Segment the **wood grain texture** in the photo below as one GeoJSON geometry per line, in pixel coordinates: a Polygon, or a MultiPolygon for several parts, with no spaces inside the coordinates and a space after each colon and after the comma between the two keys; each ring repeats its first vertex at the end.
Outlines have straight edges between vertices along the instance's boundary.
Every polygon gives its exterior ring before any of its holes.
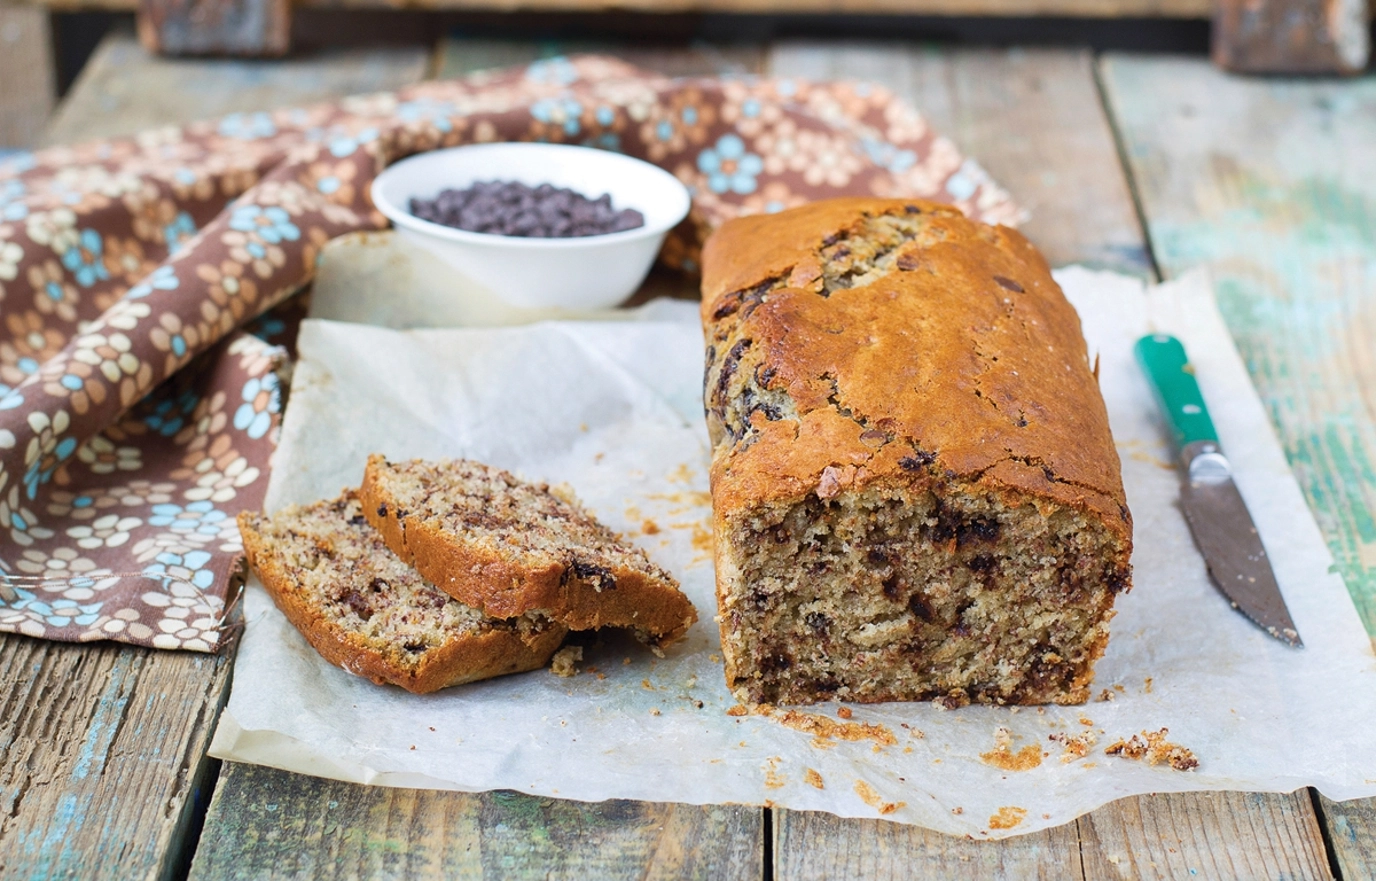
{"type": "Polygon", "coordinates": [[[904,881],[915,878],[1008,879],[1006,880],[1082,878],[1080,845],[1075,823],[999,842],[983,842],[955,838],[925,829],[877,820],[844,819],[818,812],[775,811],[774,878],[778,881],[829,881],[833,879],[872,879],[876,881],[904,881]]]}
{"type": "Polygon", "coordinates": [[[632,43],[601,40],[581,40],[509,41],[452,37],[441,41],[437,49],[436,78],[456,77],[479,70],[525,64],[544,58],[577,53],[601,53],[612,54],[634,65],[671,76],[693,76],[761,73],[765,67],[767,52],[762,44],[717,45],[702,43],[632,43]]]}
{"type": "Polygon", "coordinates": [[[1167,278],[1203,265],[1212,271],[1220,306],[1297,477],[1369,632],[1376,636],[1376,346],[1376,296],[1372,284],[1376,248],[1376,76],[1347,81],[1248,79],[1223,74],[1201,60],[1109,55],[1103,63],[1103,77],[1144,210],[1156,261],[1167,278]]]}
{"type": "Polygon", "coordinates": [[[1339,877],[1346,879],[1363,879],[1376,878],[1376,799],[1364,799],[1337,803],[1319,795],[1322,816],[1327,828],[1339,877]]]}
{"type": "Polygon", "coordinates": [[[760,810],[738,807],[703,807],[619,801],[588,804],[502,792],[474,794],[367,787],[300,776],[267,768],[226,763],[189,877],[198,881],[239,878],[331,878],[586,879],[691,879],[743,881],[762,877],[763,822],[760,810]]]}
{"type": "Polygon", "coordinates": [[[168,55],[282,56],[290,49],[290,0],[139,0],[137,29],[141,44],[150,51],[168,55]]]}
{"type": "MultiPolygon", "coordinates": [[[[660,13],[745,13],[878,14],[932,16],[983,16],[1016,17],[1049,16],[1089,18],[1170,18],[1203,19],[1211,15],[1211,0],[297,0],[296,6],[315,8],[383,9],[437,9],[459,11],[560,11],[564,12],[629,11],[660,13]]],[[[60,11],[83,9],[134,10],[139,0],[24,0],[60,11]]]]}
{"type": "Polygon", "coordinates": [[[181,123],[227,114],[305,105],[348,95],[395,88],[425,77],[430,62],[427,50],[420,47],[333,50],[277,61],[209,59],[169,59],[152,56],[125,30],[106,36],[62,103],[43,140],[47,145],[133,133],[143,129],[181,123]]]}
{"type": "Polygon", "coordinates": [[[1367,0],[1215,0],[1212,33],[1212,55],[1216,64],[1229,71],[1252,73],[1317,73],[1354,75],[1364,70],[1370,57],[1367,0]]]}
{"type": "Polygon", "coordinates": [[[1022,229],[1054,265],[1082,263],[1138,275],[1149,275],[1150,267],[1141,230],[1095,81],[1092,54],[1086,50],[1029,50],[929,49],[897,44],[847,43],[784,43],[773,48],[768,70],[775,75],[869,80],[884,85],[918,108],[937,131],[949,137],[966,156],[973,157],[1032,215],[1022,229]]]}
{"type": "Polygon", "coordinates": [[[184,857],[185,832],[197,813],[198,787],[204,784],[205,752],[227,690],[230,667],[229,657],[155,651],[111,644],[78,646],[0,635],[0,878],[106,877],[150,880],[173,875],[184,857]]]}
{"type": "Polygon", "coordinates": [[[0,5],[0,149],[30,148],[36,144],[53,109],[55,98],[55,69],[48,13],[40,8],[20,6],[0,5]]]}
{"type": "Polygon", "coordinates": [[[1305,879],[1332,878],[1323,841],[1307,789],[1285,795],[1216,793],[1161,794],[1142,799],[1121,800],[1078,820],[1086,879],[1272,878],[1305,879]]]}

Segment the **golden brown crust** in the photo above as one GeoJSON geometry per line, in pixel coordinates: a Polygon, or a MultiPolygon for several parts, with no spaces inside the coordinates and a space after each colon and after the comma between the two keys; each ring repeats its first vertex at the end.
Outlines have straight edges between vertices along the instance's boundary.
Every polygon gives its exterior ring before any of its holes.
{"type": "Polygon", "coordinates": [[[767,387],[784,390],[796,405],[800,419],[753,419],[754,436],[748,446],[717,444],[712,473],[714,512],[719,528],[749,505],[800,498],[828,481],[842,488],[860,488],[875,481],[916,479],[903,463],[935,461],[943,478],[975,488],[1011,489],[1093,512],[1126,541],[1132,530],[1105,408],[1088,362],[1079,322],[1039,253],[1015,230],[976,224],[949,207],[908,200],[836,199],[777,214],[728,220],[704,245],[703,316],[709,338],[720,337],[726,346],[743,339],[771,371],[767,387]],[[823,244],[855,230],[867,216],[921,213],[931,233],[899,249],[899,268],[863,286],[820,294],[823,244]],[[768,288],[748,309],[733,308],[743,293],[756,290],[768,288]],[[876,429],[888,435],[881,444],[863,434],[876,429]]]}
{"type": "Polygon", "coordinates": [[[439,524],[405,512],[386,491],[381,471],[387,464],[384,456],[372,455],[368,463],[360,493],[365,518],[379,531],[388,547],[430,581],[456,599],[494,618],[512,618],[537,609],[573,631],[607,627],[630,628],[660,646],[680,638],[697,620],[696,610],[676,586],[666,585],[631,567],[612,567],[615,588],[599,590],[589,580],[573,576],[563,562],[531,567],[515,559],[461,540],[439,524]]]}
{"type": "Polygon", "coordinates": [[[528,643],[516,629],[493,629],[474,635],[460,636],[445,645],[427,653],[423,661],[412,670],[387,657],[358,633],[351,633],[323,617],[320,610],[297,587],[258,528],[262,514],[241,511],[237,518],[248,561],[279,609],[320,655],[332,664],[379,684],[392,684],[418,694],[501,675],[536,669],[547,663],[562,642],[567,630],[557,625],[530,636],[528,643]]]}

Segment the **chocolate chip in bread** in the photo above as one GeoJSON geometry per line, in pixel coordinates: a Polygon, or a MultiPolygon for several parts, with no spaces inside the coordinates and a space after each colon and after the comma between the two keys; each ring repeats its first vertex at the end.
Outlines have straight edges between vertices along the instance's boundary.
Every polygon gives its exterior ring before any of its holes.
{"type": "Polygon", "coordinates": [[[567,629],[535,611],[507,620],[493,619],[443,593],[390,551],[365,519],[358,499],[350,490],[337,499],[290,507],[270,516],[243,511],[238,519],[249,561],[279,608],[317,651],[331,663],[380,684],[389,683],[417,693],[544,666],[559,647],[567,629]]]}
{"type": "Polygon", "coordinates": [[[528,482],[500,469],[470,460],[390,462],[376,454],[369,460],[360,494],[366,515],[392,550],[451,596],[496,618],[510,618],[537,610],[574,631],[610,627],[629,628],[641,639],[656,648],[682,636],[697,618],[696,612],[671,575],[584,510],[572,493],[557,493],[546,485],[528,482]]]}
{"type": "Polygon", "coordinates": [[[1114,597],[1130,586],[1131,525],[1112,436],[1076,316],[1035,248],[1013,230],[976,224],[949,207],[910,201],[847,198],[725,223],[705,245],[702,313],[707,341],[705,400],[713,451],[712,479],[719,613],[728,686],[746,702],[937,700],[947,707],[967,703],[1076,703],[1086,701],[1094,663],[1105,649],[1114,597]]]}

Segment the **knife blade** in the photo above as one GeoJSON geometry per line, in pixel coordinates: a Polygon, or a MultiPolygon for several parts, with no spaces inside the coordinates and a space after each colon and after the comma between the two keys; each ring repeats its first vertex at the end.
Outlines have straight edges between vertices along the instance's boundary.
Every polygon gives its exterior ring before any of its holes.
{"type": "Polygon", "coordinates": [[[1214,583],[1234,607],[1272,636],[1296,648],[1303,645],[1277,583],[1272,566],[1247,507],[1234,481],[1231,463],[1221,449],[1215,429],[1181,341],[1166,334],[1152,334],[1137,341],[1134,351],[1146,374],[1173,434],[1182,472],[1181,506],[1214,583]]]}

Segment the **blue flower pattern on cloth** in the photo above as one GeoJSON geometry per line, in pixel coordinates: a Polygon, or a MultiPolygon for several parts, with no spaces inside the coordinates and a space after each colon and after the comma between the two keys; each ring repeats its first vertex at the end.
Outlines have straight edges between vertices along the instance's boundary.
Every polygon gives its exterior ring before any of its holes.
{"type": "Polygon", "coordinates": [[[757,187],[756,178],[763,170],[763,160],[759,155],[747,152],[744,141],[733,132],[721,136],[714,146],[704,150],[698,155],[697,165],[700,171],[706,175],[709,188],[716,194],[731,192],[742,195],[753,193],[757,187]]]}
{"type": "MultiPolygon", "coordinates": [[[[41,455],[27,468],[23,481],[28,499],[36,498],[38,487],[50,481],[56,469],[76,452],[79,443],[72,437],[66,437],[59,441],[53,449],[53,459],[41,455]]],[[[11,514],[16,529],[23,529],[27,528],[17,512],[11,514]]]]}
{"type": "Polygon", "coordinates": [[[582,105],[577,101],[570,98],[545,98],[537,101],[531,107],[531,115],[540,122],[553,125],[561,126],[564,133],[570,136],[577,135],[581,129],[580,119],[583,111],[582,105]]]}
{"type": "Polygon", "coordinates": [[[7,221],[19,221],[25,219],[29,213],[28,206],[21,200],[27,194],[27,189],[24,183],[17,179],[11,178],[0,182],[0,222],[7,221]]]}
{"type": "Polygon", "coordinates": [[[185,241],[195,235],[197,230],[193,219],[187,211],[180,211],[171,223],[164,227],[163,232],[169,254],[175,253],[185,241]]]}
{"type": "Polygon", "coordinates": [[[270,114],[265,112],[241,113],[231,113],[220,121],[218,132],[223,136],[247,141],[271,137],[277,134],[277,128],[270,114]]]}
{"type": "Polygon", "coordinates": [[[261,377],[254,377],[245,383],[242,393],[243,402],[235,412],[234,427],[245,432],[253,439],[261,438],[268,430],[271,425],[271,416],[280,410],[280,383],[275,373],[268,373],[261,377]],[[265,400],[259,400],[265,392],[267,396],[265,400]]]}
{"type": "Polygon", "coordinates": [[[174,532],[183,533],[194,533],[210,536],[218,535],[222,524],[228,517],[227,513],[217,510],[210,501],[189,502],[185,507],[177,504],[167,503],[152,506],[153,515],[147,519],[151,525],[167,528],[174,532]]]}
{"type": "Polygon", "coordinates": [[[453,130],[451,118],[461,115],[456,105],[450,101],[442,101],[426,98],[421,98],[401,103],[397,106],[396,113],[397,118],[405,122],[427,122],[440,132],[447,133],[453,130]]]}
{"type": "Polygon", "coordinates": [[[300,230],[291,220],[290,216],[286,210],[278,206],[263,207],[256,205],[243,205],[235,208],[229,223],[230,228],[238,231],[255,234],[263,241],[272,244],[277,244],[285,240],[294,241],[300,238],[300,230]]]}
{"type": "Polygon", "coordinates": [[[186,391],[174,398],[165,398],[154,405],[151,412],[143,417],[143,421],[148,428],[166,437],[170,437],[178,433],[185,424],[185,420],[195,409],[201,397],[192,391],[186,391]]]}
{"type": "MultiPolygon", "coordinates": [[[[62,263],[74,276],[77,283],[83,287],[89,287],[99,280],[108,280],[110,276],[103,260],[103,243],[101,235],[95,230],[87,228],[81,231],[76,245],[67,249],[62,255],[62,263]]],[[[60,301],[63,297],[61,287],[54,282],[48,282],[48,294],[54,301],[60,301]]]]}
{"type": "Polygon", "coordinates": [[[40,616],[51,627],[66,627],[74,624],[88,627],[99,619],[103,603],[80,603],[74,600],[63,598],[55,599],[50,602],[38,599],[36,593],[8,584],[6,588],[14,593],[16,599],[7,603],[0,597],[0,608],[16,611],[24,611],[40,616]]]}
{"type": "Polygon", "coordinates": [[[533,83],[550,85],[567,86],[571,85],[579,80],[580,76],[576,67],[567,57],[557,56],[547,59],[537,61],[529,65],[525,74],[525,79],[533,83]]]}
{"type": "Polygon", "coordinates": [[[209,552],[196,550],[181,554],[166,552],[155,557],[156,562],[146,567],[142,572],[147,576],[156,578],[166,584],[174,581],[187,582],[202,590],[208,589],[214,582],[214,573],[204,566],[210,561],[212,556],[209,552]]]}
{"type": "Polygon", "coordinates": [[[146,297],[156,290],[175,290],[179,285],[179,281],[171,265],[162,265],[142,282],[131,287],[125,294],[125,299],[137,299],[146,297]]]}

